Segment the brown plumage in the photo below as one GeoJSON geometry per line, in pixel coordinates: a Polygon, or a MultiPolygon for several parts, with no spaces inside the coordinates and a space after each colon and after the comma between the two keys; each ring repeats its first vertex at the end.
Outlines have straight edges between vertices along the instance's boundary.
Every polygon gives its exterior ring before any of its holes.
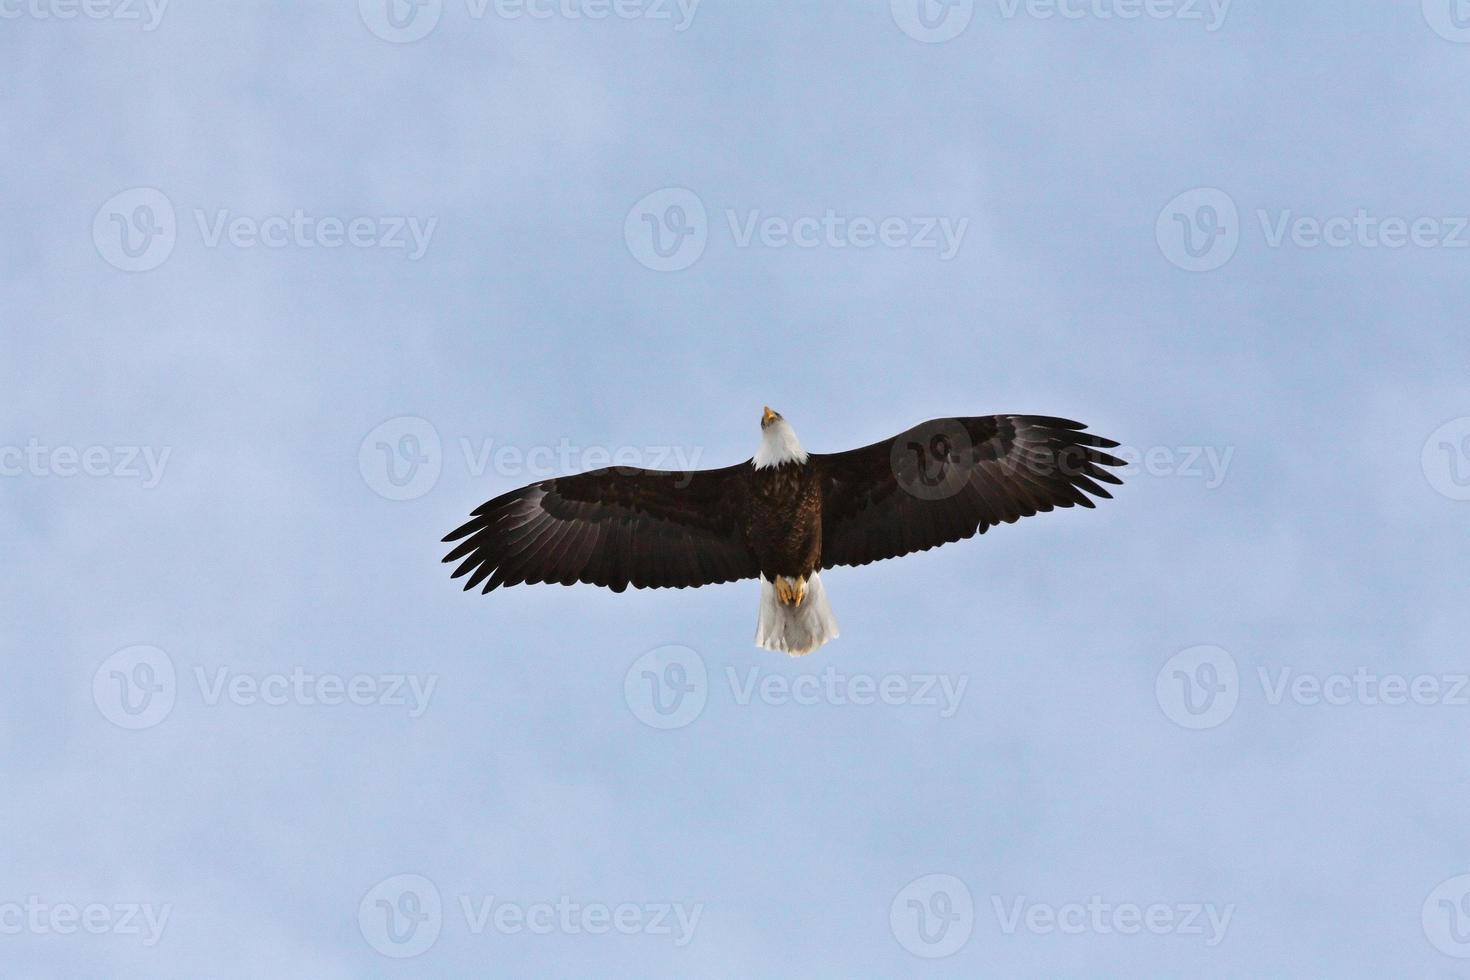
{"type": "Polygon", "coordinates": [[[823,482],[819,471],[811,465],[789,464],[757,470],[752,467],[749,476],[745,531],[747,545],[756,558],[761,575],[773,582],[779,577],[805,579],[821,568],[823,482]]]}
{"type": "Polygon", "coordinates": [[[1084,431],[1083,424],[1051,417],[1001,415],[931,421],[870,446],[757,470],[755,460],[713,471],[661,471],[616,467],[542,481],[497,497],[476,508],[471,519],[443,539],[458,543],[443,560],[459,563],[454,575],[483,590],[525,583],[588,583],[613,589],[697,587],[766,575],[800,578],[837,565],[862,565],[968,538],[995,526],[1059,507],[1094,507],[1091,497],[1111,497],[1101,484],[1122,483],[1104,468],[1122,464],[1104,451],[1118,444],[1084,431]]]}

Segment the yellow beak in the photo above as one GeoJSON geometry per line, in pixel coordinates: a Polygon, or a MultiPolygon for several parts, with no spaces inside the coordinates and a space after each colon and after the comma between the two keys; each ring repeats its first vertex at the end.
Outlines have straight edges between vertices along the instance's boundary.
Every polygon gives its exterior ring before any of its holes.
{"type": "Polygon", "coordinates": [[[762,421],[763,424],[768,424],[777,417],[777,413],[772,410],[769,406],[764,406],[762,421]]]}

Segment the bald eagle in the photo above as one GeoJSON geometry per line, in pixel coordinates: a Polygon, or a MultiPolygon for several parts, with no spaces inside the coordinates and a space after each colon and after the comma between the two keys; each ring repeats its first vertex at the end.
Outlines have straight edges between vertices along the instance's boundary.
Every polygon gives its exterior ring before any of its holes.
{"type": "Polygon", "coordinates": [[[493,498],[473,511],[472,518],[442,540],[459,543],[442,560],[460,563],[452,577],[468,576],[465,590],[531,583],[586,583],[609,588],[686,588],[759,577],[761,594],[756,643],[763,648],[799,656],[839,636],[818,572],[836,566],[859,566],[973,537],[993,526],[1061,507],[1094,507],[1091,496],[1111,498],[1101,483],[1121,484],[1106,468],[1123,464],[1105,451],[1119,444],[1085,431],[1084,424],[1053,417],[1006,415],[932,420],[873,445],[836,454],[808,454],[783,416],[766,407],[761,417],[762,441],[752,460],[718,470],[661,471],[619,466],[542,481],[493,498]]]}

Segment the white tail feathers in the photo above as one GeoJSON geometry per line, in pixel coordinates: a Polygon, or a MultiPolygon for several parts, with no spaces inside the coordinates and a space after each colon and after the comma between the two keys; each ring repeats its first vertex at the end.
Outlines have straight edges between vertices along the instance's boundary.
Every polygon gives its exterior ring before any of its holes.
{"type": "Polygon", "coordinates": [[[808,654],[840,635],[837,623],[831,611],[819,575],[814,574],[807,580],[805,598],[799,606],[782,604],[777,598],[775,586],[762,576],[760,580],[761,591],[758,624],[755,643],[762,648],[797,656],[808,654]]]}

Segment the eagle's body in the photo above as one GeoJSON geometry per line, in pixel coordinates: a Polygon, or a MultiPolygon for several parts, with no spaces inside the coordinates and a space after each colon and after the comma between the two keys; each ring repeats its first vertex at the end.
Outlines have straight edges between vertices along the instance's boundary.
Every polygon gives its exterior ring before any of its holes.
{"type": "Polygon", "coordinates": [[[748,462],[717,470],[660,472],[619,466],[536,483],[488,501],[444,541],[461,541],[444,559],[461,562],[454,577],[469,575],[465,589],[536,582],[596,584],[620,592],[627,588],[693,587],[759,577],[762,595],[756,642],[764,648],[806,654],[838,635],[818,572],[839,565],[862,565],[974,536],[995,525],[1059,507],[1094,506],[1089,496],[1111,496],[1099,483],[1122,482],[1102,467],[1122,465],[1104,451],[1118,444],[1083,431],[1082,424],[1056,418],[1014,415],[935,420],[868,447],[837,454],[807,454],[784,419],[767,408],[762,420],[762,445],[748,462]]]}
{"type": "Polygon", "coordinates": [[[784,465],[752,470],[749,480],[748,510],[745,525],[745,539],[756,558],[761,575],[772,583],[779,578],[803,580],[821,569],[821,519],[822,487],[819,472],[809,463],[790,462],[784,465]]]}

